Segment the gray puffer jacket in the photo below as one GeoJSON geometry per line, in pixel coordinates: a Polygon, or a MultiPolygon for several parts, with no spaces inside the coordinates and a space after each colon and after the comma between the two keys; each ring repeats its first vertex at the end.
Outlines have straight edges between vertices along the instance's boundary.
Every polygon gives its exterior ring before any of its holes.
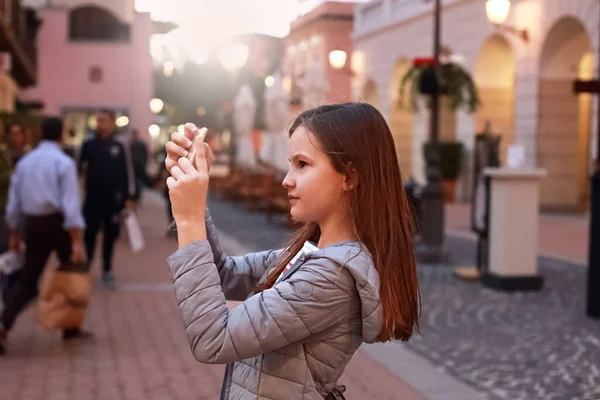
{"type": "Polygon", "coordinates": [[[226,400],[251,399],[290,400],[296,399],[321,400],[334,389],[346,366],[362,342],[374,342],[382,324],[382,314],[379,297],[379,278],[369,254],[358,242],[350,241],[324,248],[300,258],[284,278],[272,288],[255,295],[251,293],[258,282],[274,267],[279,251],[266,251],[239,257],[227,257],[219,244],[217,233],[207,213],[208,241],[198,241],[182,248],[167,258],[178,306],[192,352],[197,360],[204,363],[228,363],[221,398],[226,400]],[[225,300],[245,300],[239,305],[229,311],[225,300]]]}

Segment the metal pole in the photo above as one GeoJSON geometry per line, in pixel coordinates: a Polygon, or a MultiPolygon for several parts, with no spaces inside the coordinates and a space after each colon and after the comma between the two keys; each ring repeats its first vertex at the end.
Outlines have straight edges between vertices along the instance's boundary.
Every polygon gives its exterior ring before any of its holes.
{"type": "MultiPolygon", "coordinates": [[[[439,94],[435,93],[431,96],[430,113],[430,142],[434,145],[429,147],[425,155],[426,161],[426,168],[427,184],[423,189],[421,201],[421,235],[422,241],[419,253],[421,261],[436,263],[442,261],[444,236],[444,195],[439,166],[440,161],[439,150],[436,146],[439,142],[439,94]]],[[[433,50],[437,69],[439,61],[441,42],[440,38],[441,24],[441,0],[435,0],[434,9],[434,46],[433,50]]]]}
{"type": "Polygon", "coordinates": [[[595,164],[595,169],[591,181],[590,227],[589,252],[587,307],[587,316],[595,318],[600,318],[600,38],[597,61],[598,73],[596,79],[597,123],[596,139],[597,149],[595,164]]]}
{"type": "MultiPolygon", "coordinates": [[[[435,144],[439,143],[439,96],[436,92],[431,98],[430,128],[431,142],[435,144]]],[[[440,49],[441,7],[440,0],[435,0],[434,11],[434,47],[433,51],[436,67],[439,63],[440,53],[440,49]]]]}

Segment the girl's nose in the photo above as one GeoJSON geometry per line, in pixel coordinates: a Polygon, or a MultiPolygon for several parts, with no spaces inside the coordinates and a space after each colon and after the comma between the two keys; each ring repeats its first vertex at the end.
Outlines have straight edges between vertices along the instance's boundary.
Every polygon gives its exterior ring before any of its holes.
{"type": "Polygon", "coordinates": [[[287,189],[289,189],[293,187],[294,186],[294,182],[290,175],[290,172],[288,172],[282,182],[282,186],[287,189]]]}

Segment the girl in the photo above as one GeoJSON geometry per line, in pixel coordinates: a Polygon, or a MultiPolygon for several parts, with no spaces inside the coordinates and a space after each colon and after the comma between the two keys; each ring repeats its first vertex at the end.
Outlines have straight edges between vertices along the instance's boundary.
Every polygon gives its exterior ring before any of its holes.
{"type": "Polygon", "coordinates": [[[167,179],[178,234],[179,250],[167,259],[177,301],[192,352],[198,362],[227,364],[221,399],[340,399],[345,388],[336,384],[361,342],[381,342],[394,339],[407,341],[418,328],[420,301],[412,243],[411,217],[391,133],[382,115],[369,104],[350,103],[324,106],[306,111],[297,117],[290,130],[289,157],[292,165],[282,184],[288,190],[292,217],[303,224],[283,250],[272,250],[239,257],[228,257],[223,252],[206,206],[208,175],[211,158],[210,148],[196,136],[196,167],[185,157],[198,128],[188,123],[184,134],[173,133],[167,147],[168,157],[165,163],[172,176],[167,179]],[[226,300],[245,300],[241,305],[228,311],[226,300]]]}

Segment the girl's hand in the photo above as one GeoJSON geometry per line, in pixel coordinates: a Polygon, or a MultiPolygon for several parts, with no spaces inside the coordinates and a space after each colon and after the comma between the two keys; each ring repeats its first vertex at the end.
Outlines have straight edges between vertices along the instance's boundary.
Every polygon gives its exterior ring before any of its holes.
{"type": "Polygon", "coordinates": [[[193,123],[186,123],[184,127],[184,133],[182,134],[176,131],[171,134],[171,141],[168,142],[165,147],[167,154],[165,161],[165,165],[168,171],[171,172],[172,168],[178,165],[179,159],[183,157],[187,157],[191,148],[193,141],[197,137],[198,129],[193,123]]]}
{"type": "MultiPolygon", "coordinates": [[[[172,205],[172,211],[179,230],[181,225],[186,224],[197,224],[204,225],[204,219],[209,180],[207,157],[207,151],[202,138],[198,135],[195,139],[196,151],[195,161],[196,167],[193,166],[192,162],[185,157],[180,157],[170,171],[171,175],[166,182],[169,189],[169,194],[172,205]]],[[[210,147],[208,151],[210,154],[210,147]]]]}
{"type": "MultiPolygon", "coordinates": [[[[186,123],[184,127],[184,133],[182,134],[176,131],[171,134],[171,141],[168,142],[165,147],[168,156],[165,159],[165,165],[169,173],[173,167],[177,165],[181,157],[188,157],[190,151],[192,146],[192,141],[194,141],[198,135],[199,131],[198,127],[192,123],[186,123]]],[[[206,143],[204,143],[208,168],[209,171],[212,162],[213,156],[210,146],[206,143]]]]}

